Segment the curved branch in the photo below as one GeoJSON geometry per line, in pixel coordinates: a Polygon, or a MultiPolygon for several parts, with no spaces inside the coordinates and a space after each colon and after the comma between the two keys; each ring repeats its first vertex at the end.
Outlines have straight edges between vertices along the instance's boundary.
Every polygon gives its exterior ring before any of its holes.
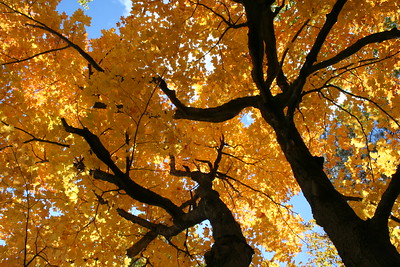
{"type": "Polygon", "coordinates": [[[201,4],[199,0],[196,2],[189,1],[192,3],[196,5],[201,6],[208,10],[212,13],[218,17],[227,25],[228,25],[228,28],[235,28],[235,29],[247,26],[247,25],[248,24],[244,23],[237,24],[237,20],[235,23],[230,17],[227,19],[222,15],[217,12],[208,6],[202,3],[201,4]]]}
{"type": "Polygon", "coordinates": [[[61,119],[64,129],[70,133],[76,134],[84,138],[89,145],[94,154],[104,163],[110,168],[115,175],[109,174],[100,170],[94,171],[94,178],[100,179],[114,184],[119,188],[123,190],[132,198],[136,200],[150,205],[154,205],[162,208],[170,214],[175,220],[180,221],[184,212],[169,199],[161,196],[158,194],[148,189],[141,186],[135,182],[127,175],[123,173],[113,161],[109,152],[104,146],[98,136],[97,136],[90,132],[88,128],[84,128],[82,129],[73,127],[67,124],[66,119],[61,119]]]}
{"type": "Polygon", "coordinates": [[[260,96],[250,96],[238,98],[232,100],[228,102],[217,107],[209,108],[198,108],[185,106],[176,96],[175,91],[169,89],[166,83],[162,78],[158,77],[153,79],[153,81],[157,82],[161,90],[167,95],[170,100],[177,108],[174,117],[176,119],[185,119],[198,121],[215,122],[213,123],[223,122],[233,118],[239,114],[244,108],[249,107],[259,108],[260,96]]]}
{"type": "MultiPolygon", "coordinates": [[[[311,19],[307,19],[302,25],[299,29],[295,34],[292,39],[291,38],[290,44],[293,45],[300,34],[304,29],[307,25],[310,20],[311,19]]],[[[290,45],[288,45],[284,51],[283,53],[279,64],[282,66],[285,60],[286,56],[289,51],[290,45]]]]}
{"type": "Polygon", "coordinates": [[[1,64],[2,66],[12,64],[24,62],[39,56],[42,55],[53,52],[63,50],[70,47],[69,43],[68,45],[64,46],[65,47],[51,49],[46,51],[42,52],[36,54],[23,59],[15,59],[14,61],[6,62],[1,64]]]}
{"type": "MultiPolygon", "coordinates": [[[[329,77],[321,87],[309,90],[302,92],[301,97],[301,98],[308,94],[316,92],[320,92],[323,89],[332,85],[332,84],[329,83],[344,74],[350,72],[352,75],[353,73],[356,69],[364,67],[381,62],[387,59],[395,56],[399,54],[400,54],[400,51],[398,51],[394,53],[381,58],[373,58],[365,59],[361,60],[356,63],[351,63],[345,66],[339,68],[334,72],[338,72],[336,74],[329,77]]],[[[343,94],[348,94],[353,96],[359,98],[369,101],[377,106],[379,105],[375,103],[371,100],[367,98],[352,94],[344,90],[339,87],[334,87],[339,90],[343,90],[343,94]]],[[[386,114],[386,112],[380,107],[379,108],[386,114]]],[[[390,115],[387,114],[389,117],[390,115]]]]}
{"type": "Polygon", "coordinates": [[[212,122],[214,123],[223,122],[233,118],[239,114],[244,108],[249,107],[253,107],[258,108],[259,96],[250,96],[248,97],[238,98],[230,101],[217,107],[209,108],[201,108],[187,107],[183,110],[178,109],[173,117],[176,119],[186,119],[200,121],[212,122]]]}
{"type": "Polygon", "coordinates": [[[288,212],[292,213],[296,213],[295,212],[285,205],[282,204],[274,200],[274,198],[269,195],[268,194],[247,184],[235,178],[224,173],[218,172],[217,173],[218,178],[222,179],[223,180],[229,181],[229,179],[232,180],[240,185],[244,186],[244,187],[249,189],[266,197],[273,203],[277,206],[285,208],[288,212]]]}
{"type": "Polygon", "coordinates": [[[340,52],[335,56],[327,60],[320,62],[316,64],[311,67],[311,73],[337,63],[354,54],[368,44],[380,42],[392,39],[399,38],[400,36],[400,30],[394,28],[391,30],[372,34],[367,36],[360,39],[350,46],[340,52]]]}
{"type": "Polygon", "coordinates": [[[368,163],[368,167],[373,180],[374,180],[374,178],[372,162],[370,154],[371,154],[371,151],[368,145],[369,142],[367,134],[363,125],[359,118],[348,110],[344,108],[338,104],[332,99],[324,95],[323,92],[320,92],[321,96],[330,102],[338,108],[346,113],[356,120],[362,132],[365,139],[365,146],[367,151],[368,163]]]}
{"type": "Polygon", "coordinates": [[[79,46],[74,43],[71,41],[66,37],[60,33],[51,28],[44,24],[35,20],[34,21],[36,22],[41,24],[42,25],[27,24],[27,25],[35,28],[39,28],[49,32],[57,36],[64,41],[70,46],[76,50],[82,57],[98,71],[100,72],[104,72],[104,69],[86,52],[79,46]]]}
{"type": "Polygon", "coordinates": [[[222,159],[223,152],[224,146],[228,145],[225,142],[224,135],[222,135],[220,140],[220,144],[217,149],[217,156],[214,162],[213,167],[211,163],[211,172],[214,177],[218,171],[219,165],[222,159]]]}

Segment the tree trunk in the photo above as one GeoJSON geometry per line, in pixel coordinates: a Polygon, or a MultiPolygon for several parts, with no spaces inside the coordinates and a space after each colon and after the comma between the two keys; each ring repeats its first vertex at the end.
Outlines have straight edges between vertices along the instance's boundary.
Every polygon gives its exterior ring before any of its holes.
{"type": "Polygon", "coordinates": [[[213,244],[212,249],[205,254],[205,260],[208,267],[247,267],[250,265],[254,251],[247,243],[245,238],[242,233],[240,226],[235,220],[230,210],[220,198],[218,193],[210,188],[209,188],[199,204],[203,207],[206,216],[209,220],[213,230],[214,246],[213,244]]]}
{"type": "Polygon", "coordinates": [[[400,256],[395,247],[391,244],[388,229],[388,218],[382,222],[382,218],[374,218],[364,221],[358,217],[342,195],[335,189],[323,170],[323,158],[312,156],[302,139],[293,122],[285,118],[272,115],[269,113],[264,117],[275,130],[279,144],[292,168],[295,177],[312,209],[313,215],[319,225],[322,226],[337,249],[340,256],[346,266],[379,267],[400,266],[400,256]]]}
{"type": "Polygon", "coordinates": [[[200,210],[210,222],[212,228],[214,243],[211,250],[204,254],[205,261],[208,267],[247,267],[250,265],[254,251],[247,243],[239,224],[237,223],[230,210],[220,198],[218,192],[213,189],[212,185],[217,173],[219,163],[222,157],[222,152],[225,144],[222,138],[221,145],[218,149],[218,155],[213,165],[210,162],[210,172],[206,173],[199,171],[190,171],[188,167],[185,167],[185,171],[177,170],[175,166],[175,158],[171,155],[170,170],[171,175],[188,177],[197,182],[198,186],[196,190],[196,194],[200,199],[199,203],[196,209],[200,210]]]}

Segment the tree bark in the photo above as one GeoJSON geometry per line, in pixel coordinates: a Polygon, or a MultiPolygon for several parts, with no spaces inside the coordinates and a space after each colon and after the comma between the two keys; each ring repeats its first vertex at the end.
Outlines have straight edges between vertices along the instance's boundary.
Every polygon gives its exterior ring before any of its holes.
{"type": "MultiPolygon", "coordinates": [[[[382,222],[382,218],[376,217],[369,219],[365,221],[359,218],[348,204],[345,199],[334,187],[323,170],[323,165],[320,158],[312,156],[302,139],[293,122],[286,117],[279,117],[273,112],[264,109],[263,115],[265,119],[274,129],[281,148],[286,158],[290,164],[295,177],[312,209],[313,216],[318,224],[322,226],[335,246],[345,265],[349,267],[354,266],[372,267],[385,266],[400,266],[400,255],[390,241],[387,219],[382,222]]],[[[398,179],[394,175],[392,179],[398,179]]]]}
{"type": "Polygon", "coordinates": [[[246,267],[250,265],[254,251],[247,243],[242,233],[240,226],[235,220],[230,211],[220,198],[217,192],[211,189],[203,199],[202,199],[206,216],[209,220],[212,226],[214,242],[212,249],[205,254],[205,260],[208,267],[246,267]]]}
{"type": "Polygon", "coordinates": [[[175,176],[184,176],[189,177],[198,183],[198,187],[196,190],[196,194],[200,199],[198,207],[194,208],[200,210],[204,213],[204,217],[208,219],[212,227],[214,243],[211,249],[204,255],[205,261],[208,267],[247,267],[250,265],[254,251],[248,244],[241,230],[240,226],[236,221],[231,212],[224,202],[219,198],[219,193],[212,188],[212,181],[216,178],[218,169],[219,162],[221,161],[224,142],[222,138],[221,145],[218,150],[218,155],[214,163],[209,162],[210,172],[207,173],[199,171],[190,171],[188,167],[185,167],[185,171],[175,169],[175,158],[171,156],[170,168],[170,173],[175,176]]]}

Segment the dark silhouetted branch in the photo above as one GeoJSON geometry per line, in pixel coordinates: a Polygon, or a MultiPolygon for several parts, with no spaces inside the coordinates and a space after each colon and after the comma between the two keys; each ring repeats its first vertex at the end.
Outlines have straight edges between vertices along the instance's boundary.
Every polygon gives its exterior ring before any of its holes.
{"type": "Polygon", "coordinates": [[[289,109],[287,113],[291,116],[294,112],[298,102],[301,100],[301,94],[305,83],[307,78],[311,72],[313,64],[316,62],[319,53],[326,39],[332,28],[335,24],[340,13],[347,0],[337,0],[332,9],[330,13],[326,15],[326,20],[322,28],[318,34],[311,49],[307,55],[304,63],[297,78],[294,82],[293,91],[290,92],[290,98],[288,102],[289,109]]]}
{"type": "Polygon", "coordinates": [[[160,88],[168,97],[173,104],[177,107],[177,111],[175,113],[174,118],[179,119],[185,119],[199,121],[203,121],[212,122],[216,123],[226,121],[233,118],[239,114],[243,109],[247,107],[251,107],[258,108],[259,106],[260,96],[251,96],[239,98],[230,101],[217,107],[209,108],[198,108],[185,106],[176,96],[175,91],[169,89],[166,83],[161,77],[153,79],[157,82],[160,88]]]}
{"type": "Polygon", "coordinates": [[[399,38],[400,36],[400,30],[394,28],[391,30],[372,34],[367,36],[360,39],[350,46],[337,54],[337,55],[327,60],[320,62],[316,64],[311,67],[311,73],[326,67],[330,66],[339,62],[354,54],[368,44],[380,42],[392,39],[399,38]]]}
{"type": "Polygon", "coordinates": [[[36,54],[28,57],[26,58],[20,59],[16,59],[13,61],[3,63],[0,65],[7,65],[11,64],[20,63],[32,59],[41,55],[58,51],[63,50],[70,47],[69,43],[68,45],[60,48],[56,48],[52,49],[42,52],[36,54]]]}
{"type": "Polygon", "coordinates": [[[274,34],[273,20],[274,16],[270,8],[273,1],[242,1],[246,12],[248,31],[248,47],[252,62],[253,68],[251,73],[254,82],[260,92],[261,97],[265,103],[271,103],[272,95],[269,89],[269,86],[275,78],[278,71],[279,66],[276,54],[276,38],[274,34]],[[264,52],[267,56],[268,74],[268,78],[267,76],[268,83],[265,82],[264,75],[264,52]],[[271,39],[266,43],[267,38],[271,39]]]}
{"type": "Polygon", "coordinates": [[[392,215],[391,214],[390,219],[400,224],[400,218],[396,217],[392,215]]]}
{"type": "Polygon", "coordinates": [[[150,205],[154,205],[162,208],[168,212],[174,219],[179,221],[184,212],[170,200],[161,196],[150,190],[141,186],[132,180],[129,176],[125,174],[119,169],[111,158],[109,151],[104,146],[100,140],[99,137],[90,132],[86,127],[82,129],[73,127],[68,124],[65,119],[61,119],[64,128],[67,132],[76,134],[84,138],[97,158],[98,158],[110,168],[115,175],[108,174],[100,170],[93,171],[94,177],[114,184],[118,187],[123,190],[131,197],[136,200],[150,205]]]}
{"type": "Polygon", "coordinates": [[[153,231],[155,231],[158,233],[159,233],[166,230],[168,227],[164,225],[152,223],[147,220],[140,217],[132,214],[128,212],[123,209],[119,208],[117,208],[117,211],[120,216],[134,223],[153,231]]]}
{"type": "MultiPolygon", "coordinates": [[[[30,136],[32,138],[23,142],[24,143],[28,143],[36,141],[37,142],[47,143],[60,146],[63,147],[71,147],[69,146],[71,145],[58,142],[35,137],[34,135],[27,131],[19,127],[13,126],[13,128],[18,130],[30,136]]],[[[4,125],[9,126],[9,124],[3,121],[0,122],[4,124],[4,125]]]]}
{"type": "Polygon", "coordinates": [[[337,21],[337,19],[344,5],[348,1],[344,0],[337,0],[332,9],[330,13],[326,15],[326,20],[321,30],[318,34],[316,39],[311,49],[306,58],[306,60],[300,72],[299,77],[306,78],[301,76],[308,76],[312,67],[312,66],[317,59],[317,57],[330,31],[337,21]]]}
{"type": "Polygon", "coordinates": [[[207,219],[204,214],[204,206],[197,208],[190,212],[182,216],[182,220],[178,223],[171,226],[167,226],[160,224],[152,223],[144,219],[127,212],[122,209],[117,209],[118,214],[133,223],[137,224],[150,230],[149,232],[145,234],[142,238],[127,250],[127,255],[132,258],[134,257],[147,247],[149,243],[153,241],[158,235],[162,235],[168,240],[172,237],[177,235],[183,231],[193,226],[202,222],[207,219]]]}
{"type": "Polygon", "coordinates": [[[149,245],[158,235],[157,233],[153,231],[149,231],[137,242],[128,249],[127,250],[127,256],[131,258],[133,258],[137,255],[149,245]]]}
{"type": "Polygon", "coordinates": [[[35,28],[39,28],[49,32],[57,36],[64,41],[71,47],[75,49],[80,55],[98,71],[100,72],[104,72],[104,69],[86,52],[79,46],[74,43],[71,41],[66,37],[60,33],[51,28],[46,25],[31,18],[31,20],[33,20],[42,25],[28,24],[27,25],[35,28]]]}

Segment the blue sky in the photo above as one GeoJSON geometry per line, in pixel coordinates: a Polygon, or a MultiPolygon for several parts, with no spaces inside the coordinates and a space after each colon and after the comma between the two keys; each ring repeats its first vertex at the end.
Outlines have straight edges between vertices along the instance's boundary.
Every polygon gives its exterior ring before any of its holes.
{"type": "MultiPolygon", "coordinates": [[[[131,0],[94,0],[88,4],[88,9],[84,12],[92,18],[91,25],[87,30],[90,38],[98,38],[101,34],[101,29],[107,29],[115,27],[121,16],[125,16],[128,15],[131,9],[131,0]]],[[[83,8],[78,2],[78,0],[62,0],[57,9],[65,12],[69,15],[72,15],[73,12],[79,8],[83,8]]]]}
{"type": "MultiPolygon", "coordinates": [[[[97,38],[101,36],[101,29],[107,29],[116,27],[116,24],[122,16],[128,15],[131,8],[131,0],[94,0],[88,4],[89,9],[85,10],[86,14],[92,17],[91,26],[87,28],[89,38],[97,38]]],[[[312,217],[311,210],[304,197],[301,194],[292,198],[290,204],[294,206],[294,211],[301,214],[305,221],[309,221],[312,217]]],[[[59,12],[63,11],[70,15],[77,9],[83,7],[79,5],[78,0],[62,0],[58,7],[59,12]]],[[[301,261],[303,262],[307,262],[308,255],[304,252],[299,255],[296,259],[297,262],[301,261]]]]}

